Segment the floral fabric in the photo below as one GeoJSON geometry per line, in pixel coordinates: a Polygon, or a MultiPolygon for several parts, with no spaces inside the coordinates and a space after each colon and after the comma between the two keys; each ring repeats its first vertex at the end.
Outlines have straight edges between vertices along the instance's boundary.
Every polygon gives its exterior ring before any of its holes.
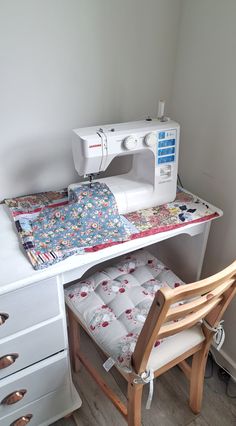
{"type": "Polygon", "coordinates": [[[70,195],[70,202],[65,206],[48,209],[42,209],[37,218],[32,223],[32,230],[34,238],[34,247],[36,251],[45,252],[56,250],[58,251],[64,248],[70,249],[90,247],[96,245],[122,241],[128,238],[130,234],[124,225],[119,214],[114,196],[105,184],[96,182],[91,185],[82,185],[78,187],[70,195]]]}
{"type": "MultiPolygon", "coordinates": [[[[130,239],[139,238],[180,227],[183,227],[191,223],[208,221],[220,216],[220,213],[215,211],[203,201],[179,188],[178,190],[176,200],[157,207],[141,210],[119,217],[117,223],[113,223],[109,229],[113,235],[109,238],[107,230],[103,227],[100,209],[94,205],[94,201],[86,195],[81,195],[80,190],[68,194],[67,190],[45,192],[38,194],[9,199],[5,201],[11,212],[21,241],[31,263],[35,269],[45,268],[72,255],[82,254],[86,251],[95,251],[111,245],[130,239]],[[83,212],[89,220],[90,226],[89,232],[82,234],[83,226],[80,219],[83,212]],[[78,200],[88,203],[88,208],[81,212],[81,206],[78,200]],[[94,221],[94,208],[97,212],[97,217],[94,221]],[[103,231],[97,230],[96,226],[100,226],[103,231]],[[47,220],[50,225],[48,229],[47,220]],[[125,229],[122,228],[121,221],[125,229]],[[119,230],[118,234],[114,230],[119,230]],[[89,208],[91,203],[93,207],[89,208]]],[[[109,198],[109,206],[103,205],[102,213],[113,204],[112,198],[109,198]]],[[[117,213],[116,206],[113,211],[117,213]]]]}
{"type": "MultiPolygon", "coordinates": [[[[116,361],[119,366],[126,370],[130,369],[131,357],[135,347],[137,340],[150,308],[156,292],[162,287],[167,287],[174,288],[185,283],[161,262],[145,250],[140,250],[123,257],[119,263],[93,275],[86,280],[78,282],[65,290],[66,302],[80,319],[92,337],[103,350],[116,361]]],[[[166,339],[156,341],[153,350],[157,352],[159,347],[166,339]]]]}

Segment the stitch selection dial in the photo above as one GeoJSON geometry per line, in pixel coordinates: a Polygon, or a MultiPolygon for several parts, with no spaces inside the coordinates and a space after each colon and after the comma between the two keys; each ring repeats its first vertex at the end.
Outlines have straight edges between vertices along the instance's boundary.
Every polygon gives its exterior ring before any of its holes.
{"type": "Polygon", "coordinates": [[[131,150],[136,148],[137,144],[138,141],[136,136],[132,135],[129,136],[125,138],[123,144],[124,146],[127,150],[131,150]]]}
{"type": "Polygon", "coordinates": [[[145,136],[144,141],[145,145],[150,146],[148,147],[152,147],[155,146],[156,142],[156,133],[154,132],[150,132],[152,133],[149,133],[145,136]]]}

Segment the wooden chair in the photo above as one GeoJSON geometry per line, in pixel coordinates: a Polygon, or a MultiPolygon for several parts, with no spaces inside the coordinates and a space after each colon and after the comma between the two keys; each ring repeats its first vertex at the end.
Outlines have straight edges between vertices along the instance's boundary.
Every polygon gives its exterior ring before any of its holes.
{"type": "Polygon", "coordinates": [[[155,379],[174,366],[178,364],[189,380],[190,386],[189,406],[194,413],[200,413],[202,399],[205,368],[208,354],[216,328],[226,309],[236,292],[236,260],[233,263],[222,271],[210,277],[197,282],[172,289],[162,288],[156,294],[136,344],[132,357],[132,373],[126,373],[118,369],[128,382],[127,407],[122,403],[114,393],[104,382],[95,369],[80,351],[79,342],[79,324],[86,328],[79,320],[75,312],[68,307],[70,344],[73,368],[78,371],[80,362],[82,363],[103,391],[119,410],[127,421],[129,426],[141,426],[141,402],[144,383],[137,383],[136,379],[149,369],[148,365],[153,347],[157,340],[176,335],[184,330],[189,329],[201,321],[203,340],[190,349],[175,357],[154,371],[155,379]],[[191,365],[185,360],[192,356],[192,361],[191,365]],[[175,302],[184,301],[181,305],[175,302]]]}

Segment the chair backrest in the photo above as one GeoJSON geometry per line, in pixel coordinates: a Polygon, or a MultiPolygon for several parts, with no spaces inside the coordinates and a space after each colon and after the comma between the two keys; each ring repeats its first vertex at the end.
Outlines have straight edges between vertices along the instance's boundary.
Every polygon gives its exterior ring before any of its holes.
{"type": "MultiPolygon", "coordinates": [[[[180,286],[174,289],[162,288],[157,292],[137,342],[133,356],[133,366],[137,374],[145,371],[148,360],[154,344],[157,339],[161,339],[170,336],[194,325],[202,319],[205,318],[210,326],[214,327],[217,325],[231,300],[236,292],[236,260],[233,263],[222,271],[208,278],[189,284],[180,286]]],[[[212,336],[212,333],[203,326],[203,330],[206,336],[212,336]]]]}

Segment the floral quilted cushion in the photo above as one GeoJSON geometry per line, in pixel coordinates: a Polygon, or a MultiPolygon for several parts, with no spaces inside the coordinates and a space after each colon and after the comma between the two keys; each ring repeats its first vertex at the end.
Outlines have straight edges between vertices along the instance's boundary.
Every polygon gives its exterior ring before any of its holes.
{"type": "MultiPolygon", "coordinates": [[[[146,318],[156,292],[162,287],[168,287],[173,288],[178,286],[184,284],[178,277],[161,262],[145,250],[140,250],[124,256],[118,263],[92,275],[88,279],[78,282],[65,290],[66,301],[68,305],[80,319],[92,337],[103,350],[117,362],[120,367],[129,370],[131,358],[138,337],[146,318]]],[[[158,350],[159,345],[167,338],[160,341],[156,341],[154,350],[158,350]]]]}

